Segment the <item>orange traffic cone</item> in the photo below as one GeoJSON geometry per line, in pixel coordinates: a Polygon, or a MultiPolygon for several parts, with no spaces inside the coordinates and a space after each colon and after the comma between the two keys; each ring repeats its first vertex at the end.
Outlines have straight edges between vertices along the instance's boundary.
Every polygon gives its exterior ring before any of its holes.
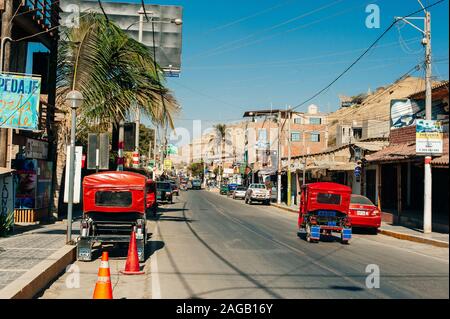
{"type": "Polygon", "coordinates": [[[108,258],[109,260],[108,252],[102,252],[101,262],[98,273],[98,279],[95,288],[94,292],[93,299],[113,299],[112,292],[112,287],[110,273],[109,263],[108,258]]]}
{"type": "Polygon", "coordinates": [[[133,230],[131,234],[130,242],[129,247],[127,259],[124,271],[120,271],[122,274],[127,275],[138,275],[146,273],[144,271],[140,271],[139,259],[137,250],[136,237],[135,231],[133,230]]]}

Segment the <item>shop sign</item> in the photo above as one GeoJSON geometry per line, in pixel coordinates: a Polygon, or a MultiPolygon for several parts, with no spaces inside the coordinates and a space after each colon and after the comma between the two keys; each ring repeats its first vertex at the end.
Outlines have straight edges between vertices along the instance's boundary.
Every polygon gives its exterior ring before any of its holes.
{"type": "Polygon", "coordinates": [[[441,121],[429,120],[417,120],[416,127],[416,153],[419,155],[441,155],[443,151],[443,127],[441,121]]]}

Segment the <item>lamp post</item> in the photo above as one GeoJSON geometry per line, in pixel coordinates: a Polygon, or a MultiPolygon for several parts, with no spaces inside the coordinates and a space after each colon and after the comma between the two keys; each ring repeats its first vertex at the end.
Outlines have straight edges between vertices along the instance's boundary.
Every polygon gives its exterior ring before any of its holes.
{"type": "Polygon", "coordinates": [[[70,103],[72,120],[71,121],[70,153],[69,172],[68,206],[67,227],[66,243],[71,245],[72,241],[72,222],[73,208],[74,186],[75,157],[75,146],[76,124],[76,110],[82,105],[84,97],[79,91],[73,90],[67,94],[66,100],[70,103]]]}

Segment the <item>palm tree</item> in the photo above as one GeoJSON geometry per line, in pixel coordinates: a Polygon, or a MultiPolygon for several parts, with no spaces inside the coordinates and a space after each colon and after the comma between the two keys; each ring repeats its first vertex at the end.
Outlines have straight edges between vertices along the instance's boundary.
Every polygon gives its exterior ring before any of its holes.
{"type": "MultiPolygon", "coordinates": [[[[220,152],[221,156],[219,168],[223,165],[223,163],[225,156],[225,144],[229,143],[229,141],[227,141],[227,128],[226,124],[217,124],[213,126],[215,135],[211,138],[209,142],[213,142],[217,147],[220,147],[220,152]]],[[[221,186],[223,169],[222,170],[222,171],[219,169],[219,177],[220,175],[219,187],[221,186]]]]}
{"type": "MultiPolygon", "coordinates": [[[[161,69],[154,62],[150,50],[142,44],[131,38],[115,24],[106,20],[104,16],[94,13],[87,13],[80,17],[78,28],[66,28],[62,30],[62,40],[58,48],[57,99],[56,103],[58,108],[64,115],[58,127],[58,153],[59,179],[61,178],[65,160],[65,155],[70,126],[70,112],[65,100],[68,92],[72,90],[78,90],[83,94],[84,98],[83,106],[77,110],[77,140],[84,140],[89,131],[104,131],[113,126],[117,127],[119,122],[126,117],[127,113],[133,112],[132,107],[136,101],[142,115],[146,116],[156,124],[167,125],[173,128],[173,115],[178,112],[180,108],[172,94],[165,86],[159,75],[161,69]]],[[[59,189],[58,184],[55,189],[59,189]]]]}

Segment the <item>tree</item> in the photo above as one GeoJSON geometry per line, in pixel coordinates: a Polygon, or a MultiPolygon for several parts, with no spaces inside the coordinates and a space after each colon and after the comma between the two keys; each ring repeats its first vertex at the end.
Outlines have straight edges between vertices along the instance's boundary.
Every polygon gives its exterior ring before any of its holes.
{"type": "Polygon", "coordinates": [[[179,106],[170,91],[166,88],[159,75],[161,69],[153,61],[151,52],[142,44],[131,38],[114,23],[106,20],[104,16],[96,13],[86,13],[80,17],[78,28],[61,28],[61,41],[58,49],[57,90],[56,106],[64,115],[58,126],[58,149],[56,191],[55,198],[57,202],[65,163],[66,146],[70,135],[70,108],[66,102],[67,93],[72,90],[79,90],[83,95],[84,99],[83,106],[77,110],[77,139],[79,143],[84,141],[88,133],[92,131],[103,132],[110,130],[111,126],[118,127],[119,122],[126,118],[127,114],[135,111],[132,107],[136,102],[142,115],[147,117],[154,123],[173,126],[173,115],[179,111],[179,106]]]}
{"type": "Polygon", "coordinates": [[[220,157],[221,157],[219,166],[222,166],[222,168],[217,175],[220,176],[220,184],[222,179],[221,176],[223,172],[223,165],[225,157],[225,145],[227,144],[231,144],[231,143],[227,138],[227,128],[226,124],[218,124],[213,127],[214,129],[214,136],[210,139],[209,143],[213,143],[214,146],[220,148],[220,157]]]}
{"type": "Polygon", "coordinates": [[[194,177],[195,176],[203,176],[203,169],[204,165],[203,161],[201,162],[193,163],[189,165],[188,169],[194,177]]]}
{"type": "Polygon", "coordinates": [[[140,124],[139,137],[139,154],[142,155],[148,156],[149,154],[149,148],[151,147],[150,153],[150,157],[153,158],[154,149],[153,147],[155,131],[154,129],[149,128],[142,124],[140,124]]]}

